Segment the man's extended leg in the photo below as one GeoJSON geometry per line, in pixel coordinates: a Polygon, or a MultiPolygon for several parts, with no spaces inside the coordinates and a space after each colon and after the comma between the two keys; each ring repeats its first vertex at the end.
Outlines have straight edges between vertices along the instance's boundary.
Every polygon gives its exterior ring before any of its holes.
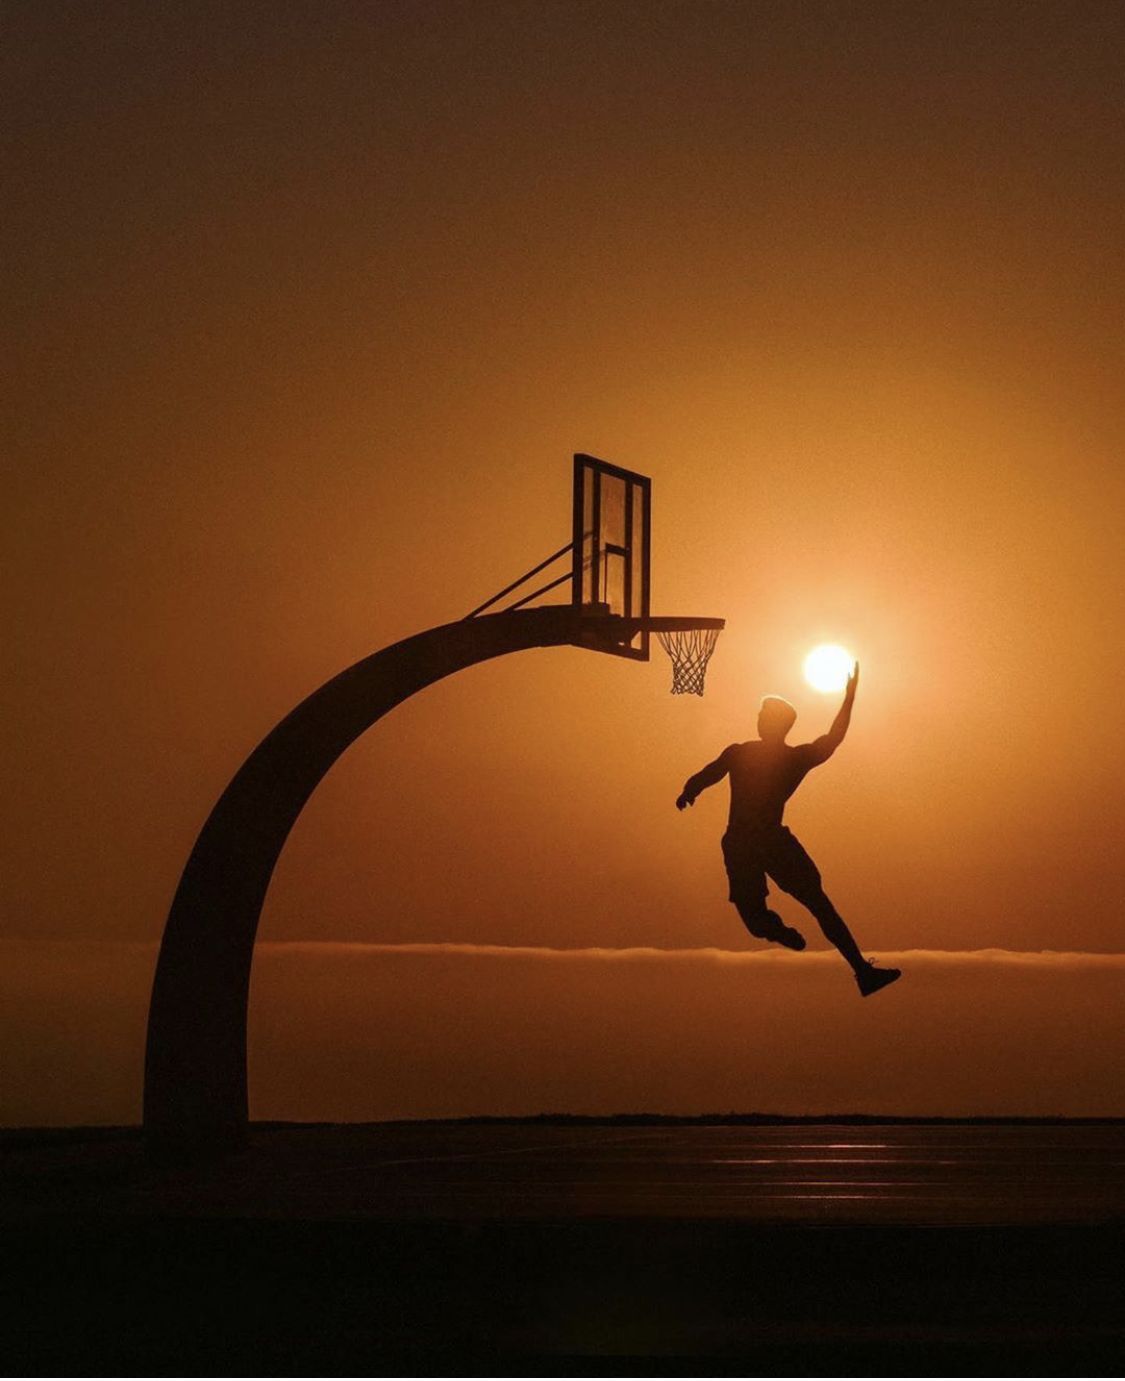
{"type": "Polygon", "coordinates": [[[825,936],[851,967],[862,995],[867,996],[899,978],[902,973],[897,969],[879,969],[862,955],[852,934],[824,891],[818,869],[799,841],[783,826],[770,840],[770,855],[767,865],[769,876],[810,911],[818,922],[825,936]]]}
{"type": "Polygon", "coordinates": [[[826,938],[842,955],[856,974],[867,965],[849,929],[819,883],[815,890],[803,895],[799,899],[817,920],[826,938]]]}
{"type": "Polygon", "coordinates": [[[881,968],[872,963],[862,955],[849,929],[819,885],[815,892],[806,897],[801,897],[802,902],[814,915],[827,939],[835,946],[852,968],[861,995],[866,997],[896,981],[902,975],[898,968],[881,968]]]}

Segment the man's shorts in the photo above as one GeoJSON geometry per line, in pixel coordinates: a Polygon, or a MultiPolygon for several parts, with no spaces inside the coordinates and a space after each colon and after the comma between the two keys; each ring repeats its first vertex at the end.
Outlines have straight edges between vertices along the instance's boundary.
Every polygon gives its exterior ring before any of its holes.
{"type": "Polygon", "coordinates": [[[726,833],[721,841],[730,887],[729,898],[735,905],[756,909],[763,908],[768,891],[767,876],[781,889],[806,905],[820,893],[821,877],[816,865],[795,836],[784,826],[778,825],[751,832],[726,833]]]}

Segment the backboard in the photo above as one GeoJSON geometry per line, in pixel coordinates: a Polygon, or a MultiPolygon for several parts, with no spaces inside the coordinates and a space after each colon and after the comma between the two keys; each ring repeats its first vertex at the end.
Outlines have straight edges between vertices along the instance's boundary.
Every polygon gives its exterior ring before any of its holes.
{"type": "MultiPolygon", "coordinates": [[[[615,615],[648,620],[650,612],[651,479],[582,453],[574,455],[573,522],[572,558],[573,562],[572,598],[575,607],[592,615],[615,615]]],[[[648,660],[650,631],[646,626],[625,642],[591,641],[601,650],[637,660],[648,660]]]]}
{"type": "Polygon", "coordinates": [[[541,606],[536,615],[556,620],[566,611],[566,640],[574,645],[646,662],[649,657],[651,635],[655,633],[673,663],[673,694],[703,694],[705,672],[724,620],[711,617],[679,616],[650,616],[651,479],[582,452],[573,456],[572,539],[467,614],[465,620],[477,618],[507,599],[501,614],[514,614],[570,586],[570,604],[541,606]],[[529,590],[527,586],[565,560],[569,568],[529,590]]]}

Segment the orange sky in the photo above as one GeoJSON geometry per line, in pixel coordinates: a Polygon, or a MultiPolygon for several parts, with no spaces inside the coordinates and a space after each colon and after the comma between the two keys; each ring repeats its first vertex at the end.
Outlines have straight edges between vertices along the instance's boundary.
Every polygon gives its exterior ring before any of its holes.
{"type": "MultiPolygon", "coordinates": [[[[1122,367],[1125,124],[1119,80],[1125,29],[1119,6],[748,6],[743,4],[203,5],[26,8],[11,23],[4,123],[15,139],[3,260],[14,379],[6,425],[4,935],[26,939],[155,941],[196,829],[241,758],[295,702],[345,665],[392,640],[460,615],[569,537],[569,454],[583,449],[654,476],[654,610],[727,617],[703,701],[666,695],[668,670],[564,649],[508,657],[429,688],[376,728],[333,770],[297,826],[267,902],[262,939],[745,949],[717,853],[725,803],[717,790],[682,817],[671,806],[685,776],[751,728],[758,697],[776,691],[798,705],[797,738],[823,732],[836,705],[801,686],[800,659],[816,640],[844,641],[862,660],[863,680],[849,743],[796,797],[789,814],[865,950],[1120,950],[1125,574],[1122,367]]],[[[1090,1029],[1091,1071],[1117,1058],[1090,1029]]],[[[357,1038],[348,1007],[337,1020],[341,1051],[357,1038]]],[[[1031,1012],[1011,998],[1013,1033],[1031,1012]]]]}

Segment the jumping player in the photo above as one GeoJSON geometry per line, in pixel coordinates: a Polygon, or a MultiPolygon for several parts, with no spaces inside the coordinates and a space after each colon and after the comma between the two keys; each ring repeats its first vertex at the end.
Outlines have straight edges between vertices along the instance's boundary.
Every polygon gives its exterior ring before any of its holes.
{"type": "Polygon", "coordinates": [[[823,890],[819,871],[798,840],[782,823],[785,804],[811,769],[827,761],[843,741],[849,726],[858,678],[858,663],[848,680],[844,701],[828,733],[805,745],[792,746],[784,742],[797,717],[794,707],[779,697],[767,696],[761,703],[758,719],[759,739],[729,746],[711,763],[689,778],[675,804],[679,810],[692,805],[701,792],[729,775],[731,790],[730,816],[722,847],[730,888],[730,898],[751,935],[800,951],[807,947],[803,935],[766,906],[769,878],[813,913],[826,937],[852,968],[861,996],[869,996],[901,977],[900,969],[879,967],[863,957],[849,929],[823,890]]]}

